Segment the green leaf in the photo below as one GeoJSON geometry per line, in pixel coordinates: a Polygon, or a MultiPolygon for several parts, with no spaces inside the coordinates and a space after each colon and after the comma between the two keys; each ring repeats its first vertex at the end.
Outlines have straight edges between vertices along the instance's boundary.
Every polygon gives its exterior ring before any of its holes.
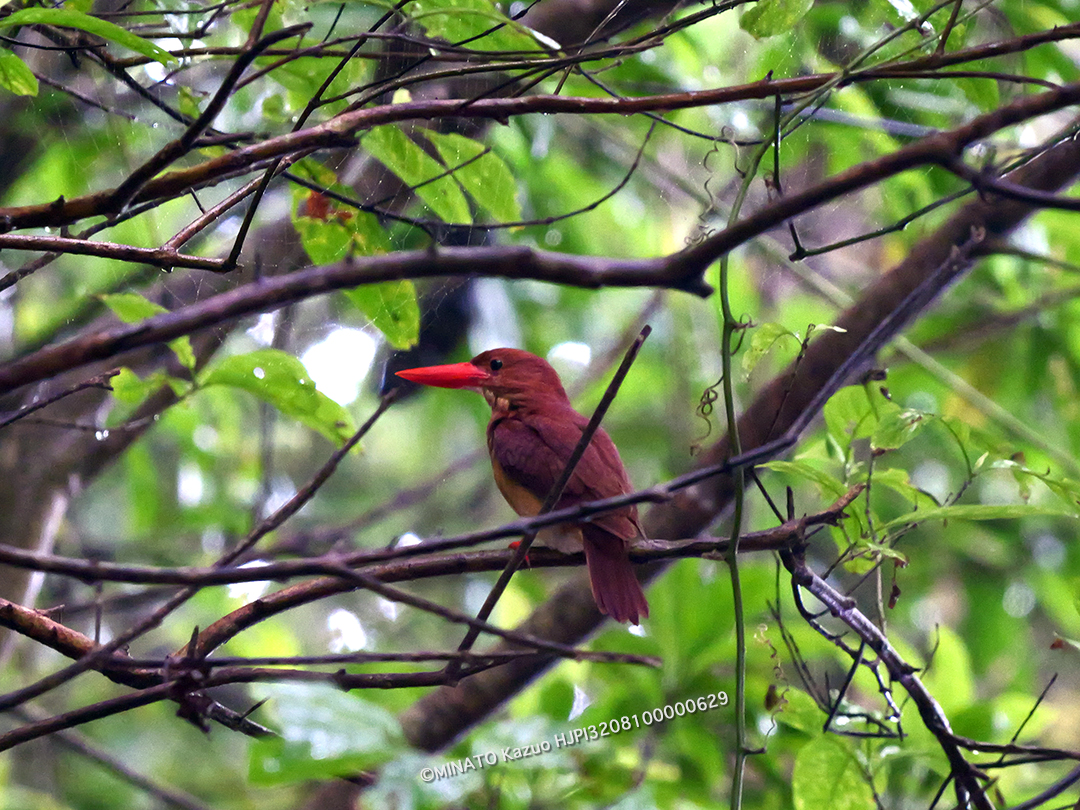
{"type": "Polygon", "coordinates": [[[110,381],[113,397],[119,405],[110,411],[105,423],[106,430],[123,424],[131,418],[137,408],[150,396],[167,384],[178,398],[183,398],[192,390],[193,384],[189,381],[175,378],[157,370],[141,380],[130,368],[124,367],[110,381]]]}
{"type": "Polygon", "coordinates": [[[810,10],[813,5],[813,0],[759,0],[747,10],[740,19],[740,27],[759,40],[776,35],[790,32],[810,10]]]}
{"type": "Polygon", "coordinates": [[[118,293],[114,294],[102,294],[101,299],[123,323],[134,323],[168,311],[165,307],[150,301],[137,293],[118,293]]]}
{"type": "Polygon", "coordinates": [[[352,242],[352,235],[345,225],[334,219],[325,220],[306,216],[299,216],[294,219],[294,224],[299,234],[306,253],[314,265],[329,265],[344,259],[349,253],[352,242]]]}
{"type": "Polygon", "coordinates": [[[892,520],[879,527],[882,531],[908,524],[952,519],[982,521],[987,520],[1006,520],[1037,516],[1056,516],[1075,517],[1075,512],[1067,510],[1057,505],[1040,505],[1024,503],[1001,505],[958,505],[938,507],[911,512],[903,516],[892,520]]]}
{"type": "Polygon", "coordinates": [[[907,470],[896,468],[887,468],[875,467],[873,474],[873,486],[878,487],[887,487],[908,500],[919,508],[934,508],[939,505],[930,495],[911,484],[907,470]]]}
{"type": "Polygon", "coordinates": [[[115,43],[163,64],[167,64],[177,61],[168,52],[156,45],[114,24],[70,8],[27,8],[16,12],[0,20],[0,29],[18,26],[39,24],[59,26],[78,29],[115,43]]]}
{"type": "Polygon", "coordinates": [[[2,51],[0,55],[0,86],[17,95],[36,96],[39,91],[39,83],[30,68],[15,54],[9,51],[2,51]]]}
{"type": "Polygon", "coordinates": [[[796,810],[819,810],[825,807],[834,810],[870,810],[876,806],[872,789],[867,782],[847,740],[833,735],[822,734],[808,741],[800,750],[796,757],[792,778],[792,791],[796,810]]]}
{"type": "Polygon", "coordinates": [[[788,328],[778,323],[772,322],[767,322],[758,325],[752,330],[749,349],[743,354],[741,362],[744,374],[748,378],[752,371],[775,344],[779,341],[792,338],[797,344],[801,343],[799,336],[788,328]]]}
{"type": "Polygon", "coordinates": [[[837,497],[842,495],[848,490],[841,481],[832,475],[821,470],[806,462],[800,461],[793,461],[776,460],[763,463],[757,466],[802,478],[818,485],[826,494],[837,497]]]}
{"type": "MultiPolygon", "coordinates": [[[[162,306],[150,301],[136,293],[117,293],[100,295],[102,300],[123,323],[135,323],[169,311],[162,306]]],[[[185,335],[167,342],[170,348],[184,367],[192,371],[197,363],[189,337],[185,335]]]]}
{"type": "MultiPolygon", "coordinates": [[[[342,191],[348,191],[343,187],[337,187],[337,176],[331,168],[309,157],[299,160],[293,167],[294,172],[319,185],[328,188],[334,187],[342,191]]],[[[293,190],[298,199],[303,199],[309,194],[309,190],[298,186],[293,190]]]]}
{"type": "Polygon", "coordinates": [[[374,255],[388,253],[393,249],[386,231],[379,222],[375,215],[367,212],[357,211],[349,221],[351,229],[352,246],[356,255],[374,255]]]}
{"type": "Polygon", "coordinates": [[[828,400],[823,409],[823,414],[829,434],[839,440],[860,438],[870,434],[865,428],[866,421],[872,417],[864,389],[858,386],[848,386],[839,390],[828,400]]]}
{"type": "Polygon", "coordinates": [[[423,130],[423,134],[436,148],[446,166],[454,170],[453,176],[479,205],[490,213],[498,222],[513,222],[521,219],[521,211],[515,195],[517,186],[514,176],[504,161],[497,155],[489,151],[485,154],[484,144],[455,133],[440,133],[430,130],[423,130]]]}
{"type": "Polygon", "coordinates": [[[190,370],[194,370],[197,361],[189,337],[185,335],[179,338],[172,340],[168,344],[175,354],[182,365],[190,370]]]}
{"type": "Polygon", "coordinates": [[[398,127],[393,125],[384,125],[372,128],[361,140],[363,147],[408,185],[414,188],[416,193],[440,218],[449,223],[471,224],[472,219],[468,201],[456,181],[450,176],[443,176],[436,180],[431,179],[446,173],[446,168],[425,152],[398,127]]]}
{"type": "Polygon", "coordinates": [[[340,446],[355,430],[354,422],[344,408],[318,391],[300,360],[284,352],[273,349],[262,349],[250,353],[227,358],[205,371],[200,380],[200,386],[223,385],[244,390],[271,404],[282,413],[296,419],[340,446]]]}
{"type": "Polygon", "coordinates": [[[496,51],[537,50],[538,46],[534,38],[524,26],[509,20],[491,0],[414,0],[405,7],[405,12],[416,22],[423,27],[428,35],[455,43],[468,41],[468,47],[479,50],[496,51]]]}
{"type": "Polygon", "coordinates": [[[161,387],[165,381],[165,376],[163,372],[156,372],[150,375],[145,379],[140,379],[137,374],[127,367],[122,367],[119,373],[110,380],[113,395],[118,401],[126,405],[134,406],[140,404],[148,395],[161,387]]]}
{"type": "Polygon", "coordinates": [[[848,386],[835,393],[825,405],[823,413],[829,433],[845,446],[852,441],[872,437],[881,419],[892,413],[900,412],[899,406],[885,398],[878,389],[868,386],[848,386]]]}
{"type": "Polygon", "coordinates": [[[888,450],[898,449],[915,437],[918,433],[933,417],[919,411],[894,408],[890,408],[879,420],[871,435],[871,447],[875,449],[888,450]]]}
{"type": "Polygon", "coordinates": [[[370,319],[373,325],[381,331],[391,345],[398,349],[406,349],[416,344],[419,336],[420,314],[415,286],[410,279],[361,286],[344,292],[347,298],[370,319]]]}
{"type": "Polygon", "coordinates": [[[178,93],[177,100],[177,104],[178,108],[181,113],[194,119],[198,118],[201,112],[200,107],[201,99],[191,88],[185,85],[180,85],[177,89],[178,93]]]}
{"type": "MultiPolygon", "coordinates": [[[[997,80],[989,78],[959,78],[956,82],[957,87],[963,92],[967,99],[984,112],[996,109],[1000,104],[1000,94],[997,80]]],[[[969,69],[992,71],[993,67],[983,64],[979,61],[972,62],[969,69]]]]}
{"type": "Polygon", "coordinates": [[[399,722],[393,714],[376,704],[323,684],[277,684],[265,687],[273,699],[271,708],[278,721],[280,737],[257,740],[251,745],[249,761],[251,781],[262,785],[330,778],[373,768],[390,761],[406,748],[399,722]]]}
{"type": "Polygon", "coordinates": [[[775,720],[790,727],[809,734],[820,734],[824,721],[825,715],[810,696],[803,690],[793,687],[780,689],[780,696],[783,701],[774,714],[775,720]]]}

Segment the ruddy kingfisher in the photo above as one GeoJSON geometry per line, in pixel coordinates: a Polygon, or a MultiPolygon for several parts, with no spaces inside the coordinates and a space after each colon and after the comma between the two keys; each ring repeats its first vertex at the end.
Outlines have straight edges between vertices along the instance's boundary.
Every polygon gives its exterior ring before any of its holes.
{"type": "MultiPolygon", "coordinates": [[[[589,420],[572,408],[557,372],[544,359],[519,349],[501,348],[481,353],[468,362],[397,371],[399,377],[424,385],[480,391],[493,410],[487,429],[487,443],[495,481],[507,502],[520,516],[533,517],[562,473],[589,420]]],[[[649,614],[647,601],[629,559],[629,543],[643,535],[634,504],[603,513],[587,520],[542,531],[538,539],[562,551],[584,550],[594,599],[599,610],[617,621],[637,624],[649,614]]],[[[605,430],[597,429],[554,508],[560,509],[628,493],[633,490],[617,449],[605,430]]]]}

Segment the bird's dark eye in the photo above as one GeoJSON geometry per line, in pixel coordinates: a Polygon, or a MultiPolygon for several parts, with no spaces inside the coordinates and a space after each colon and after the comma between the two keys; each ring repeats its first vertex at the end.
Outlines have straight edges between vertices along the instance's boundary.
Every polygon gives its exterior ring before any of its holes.
{"type": "Polygon", "coordinates": [[[492,371],[499,371],[503,366],[503,361],[497,358],[490,361],[490,367],[492,371]]]}

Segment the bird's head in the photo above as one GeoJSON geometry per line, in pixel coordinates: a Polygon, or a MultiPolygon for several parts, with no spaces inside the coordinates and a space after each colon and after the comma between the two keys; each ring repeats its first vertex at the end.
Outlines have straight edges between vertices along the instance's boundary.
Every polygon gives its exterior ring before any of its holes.
{"type": "Polygon", "coordinates": [[[479,390],[492,405],[499,399],[514,404],[527,404],[531,401],[548,397],[567,398],[557,373],[545,360],[528,352],[510,348],[498,348],[481,353],[468,362],[398,371],[397,375],[412,382],[439,387],[479,390]]]}

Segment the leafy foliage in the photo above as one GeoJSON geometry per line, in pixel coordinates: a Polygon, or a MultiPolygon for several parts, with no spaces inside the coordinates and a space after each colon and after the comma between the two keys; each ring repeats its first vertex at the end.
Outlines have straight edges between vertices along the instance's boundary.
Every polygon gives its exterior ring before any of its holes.
{"type": "Polygon", "coordinates": [[[31,25],[52,25],[77,29],[116,43],[163,64],[168,64],[175,61],[168,52],[151,42],[121,27],[73,8],[23,8],[0,19],[0,29],[31,25]]]}
{"type": "Polygon", "coordinates": [[[271,349],[263,349],[227,358],[208,369],[199,378],[200,387],[223,385],[246,391],[273,405],[285,415],[317,430],[332,441],[343,443],[355,430],[351,417],[346,410],[318,391],[302,363],[289,354],[271,349]]]}

